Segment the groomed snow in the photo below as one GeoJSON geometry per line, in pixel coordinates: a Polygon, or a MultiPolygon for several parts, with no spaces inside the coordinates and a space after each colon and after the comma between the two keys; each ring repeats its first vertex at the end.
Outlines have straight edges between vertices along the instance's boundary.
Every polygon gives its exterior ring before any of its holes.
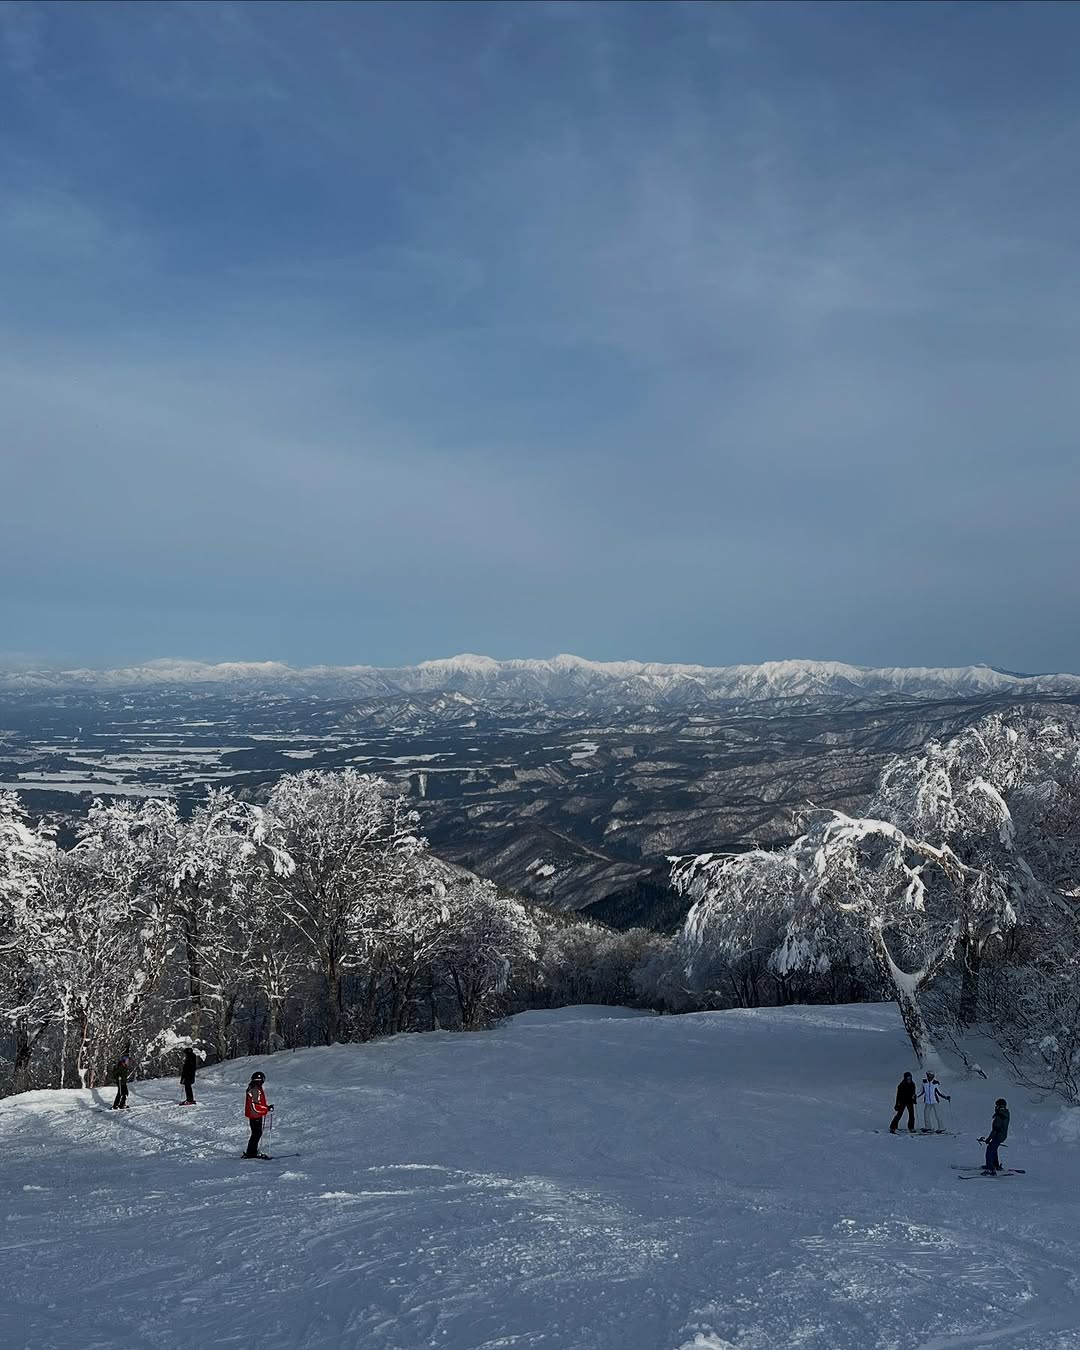
{"type": "Polygon", "coordinates": [[[892,1006],[851,1006],[654,1017],[592,1007],[522,1015],[490,1033],[424,1035],[233,1062],[202,1074],[197,1109],[178,1108],[174,1082],[134,1082],[129,1114],[97,1110],[112,1092],[38,1092],[0,1103],[0,1181],[5,1199],[0,1236],[0,1345],[10,1350],[111,1350],[162,1346],[280,1350],[788,1350],[946,1350],[991,1345],[998,1350],[1073,1350],[1080,1345],[1080,1145],[1073,1114],[996,1080],[946,1081],[957,1137],[892,1138],[872,1131],[888,1124],[896,1081],[914,1065],[892,1006]],[[1009,1097],[1013,1126],[1006,1157],[1027,1176],[959,1183],[950,1163],[976,1163],[996,1095],[1009,1097]],[[242,1086],[258,1064],[279,1117],[271,1141],[275,1163],[243,1163],[242,1086]]]}

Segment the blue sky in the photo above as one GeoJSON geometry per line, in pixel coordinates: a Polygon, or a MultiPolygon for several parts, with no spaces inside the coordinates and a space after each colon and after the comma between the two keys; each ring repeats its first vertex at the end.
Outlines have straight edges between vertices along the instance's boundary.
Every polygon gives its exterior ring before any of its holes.
{"type": "Polygon", "coordinates": [[[8,658],[110,664],[157,656],[396,664],[459,651],[734,663],[786,657],[1080,670],[1078,515],[1080,504],[1080,6],[1052,4],[410,4],[2,4],[0,8],[0,454],[2,461],[0,648],[8,658]]]}

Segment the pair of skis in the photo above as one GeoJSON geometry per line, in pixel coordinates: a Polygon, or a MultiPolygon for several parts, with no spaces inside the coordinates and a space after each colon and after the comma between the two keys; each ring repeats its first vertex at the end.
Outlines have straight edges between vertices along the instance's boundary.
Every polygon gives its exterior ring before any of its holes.
{"type": "Polygon", "coordinates": [[[881,1134],[889,1133],[897,1136],[904,1135],[912,1137],[934,1136],[955,1137],[959,1137],[960,1132],[956,1131],[928,1131],[922,1130],[910,1131],[906,1129],[902,1130],[893,1131],[885,1129],[878,1129],[873,1132],[881,1134]]]}
{"type": "Polygon", "coordinates": [[[1026,1174],[1026,1169],[1014,1168],[1001,1168],[992,1172],[982,1167],[970,1165],[959,1165],[953,1164],[951,1169],[960,1173],[957,1179],[966,1180],[980,1178],[993,1179],[1026,1174]]]}

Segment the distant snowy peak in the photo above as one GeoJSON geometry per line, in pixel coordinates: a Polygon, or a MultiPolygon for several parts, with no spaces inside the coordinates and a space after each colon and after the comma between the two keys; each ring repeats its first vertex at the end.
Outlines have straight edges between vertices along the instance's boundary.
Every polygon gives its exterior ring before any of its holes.
{"type": "Polygon", "coordinates": [[[152,687],[217,687],[224,691],[281,693],[302,692],[334,697],[376,698],[406,694],[439,694],[502,699],[512,702],[572,703],[606,707],[684,705],[700,702],[814,698],[953,697],[1052,695],[1080,696],[1080,676],[1072,674],[1025,675],[980,665],[951,668],[867,668],[839,662],[789,660],[723,667],[631,661],[595,662],[564,653],[548,660],[519,659],[500,661],[483,655],[463,654],[396,669],[367,666],[295,668],[275,661],[217,663],[164,659],[116,670],[25,670],[0,672],[0,692],[77,689],[118,690],[152,687]]]}

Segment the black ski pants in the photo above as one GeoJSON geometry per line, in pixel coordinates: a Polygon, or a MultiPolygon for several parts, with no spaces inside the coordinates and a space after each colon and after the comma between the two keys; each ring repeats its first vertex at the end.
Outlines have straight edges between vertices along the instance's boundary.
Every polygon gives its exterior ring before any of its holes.
{"type": "Polygon", "coordinates": [[[908,1114],[908,1128],[911,1133],[915,1131],[915,1105],[910,1103],[898,1107],[890,1126],[891,1132],[896,1130],[903,1114],[906,1110],[908,1114]]]}
{"type": "Polygon", "coordinates": [[[128,1095],[127,1076],[118,1077],[117,1090],[113,1105],[113,1109],[126,1108],[128,1095]]]}
{"type": "Polygon", "coordinates": [[[184,1081],[182,1084],[186,1094],[186,1104],[195,1104],[195,1100],[193,1090],[193,1082],[184,1081]]]}
{"type": "Polygon", "coordinates": [[[263,1118],[253,1118],[249,1120],[251,1133],[245,1156],[248,1157],[256,1157],[259,1152],[259,1146],[263,1130],[264,1123],[263,1118]]]}

